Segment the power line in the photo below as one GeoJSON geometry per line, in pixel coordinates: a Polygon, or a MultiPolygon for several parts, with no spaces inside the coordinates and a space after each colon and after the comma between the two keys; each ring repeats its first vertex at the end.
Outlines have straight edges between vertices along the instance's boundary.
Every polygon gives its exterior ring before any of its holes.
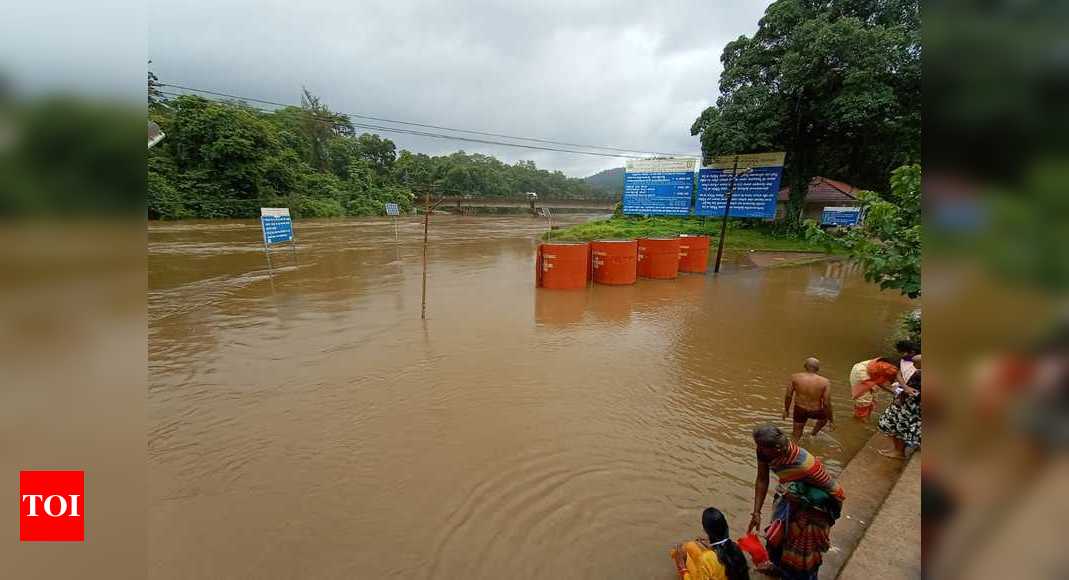
{"type": "MultiPolygon", "coordinates": [[[[388,127],[357,123],[350,123],[353,127],[378,131],[466,142],[506,146],[519,148],[580,154],[613,158],[625,158],[640,159],[647,156],[605,153],[539,146],[458,136],[400,128],[388,127]]],[[[160,90],[160,94],[177,97],[188,95],[160,90]]],[[[325,121],[336,122],[336,118],[323,117],[312,114],[313,118],[325,121]]],[[[257,107],[250,107],[251,109],[263,112],[274,112],[270,110],[257,107]]]]}
{"type": "MultiPolygon", "coordinates": [[[[642,155],[614,155],[609,157],[623,157],[638,158],[650,156],[695,157],[694,155],[676,153],[654,152],[609,146],[591,145],[480,131],[461,129],[437,125],[396,120],[354,113],[337,112],[338,114],[361,119],[432,129],[533,142],[554,145],[630,153],[638,153],[642,155]]],[[[159,87],[170,87],[187,91],[206,94],[281,107],[289,107],[294,105],[205,89],[201,89],[170,83],[158,83],[159,87]]],[[[437,134],[428,134],[423,136],[454,139],[458,140],[544,150],[610,156],[591,152],[555,149],[503,142],[474,140],[467,138],[437,134]]],[[[397,128],[378,128],[384,131],[404,132],[397,128]]]]}
{"type": "Polygon", "coordinates": [[[602,153],[587,151],[519,144],[473,138],[469,138],[426,132],[354,123],[354,127],[387,132],[392,132],[410,135],[454,140],[477,143],[507,146],[529,149],[580,154],[617,158],[625,158],[642,159],[643,155],[633,155],[602,153]]]}

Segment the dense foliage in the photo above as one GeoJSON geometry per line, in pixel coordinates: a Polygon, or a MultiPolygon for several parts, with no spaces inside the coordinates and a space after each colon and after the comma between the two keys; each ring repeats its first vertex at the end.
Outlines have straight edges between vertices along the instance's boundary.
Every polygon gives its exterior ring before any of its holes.
{"type": "Polygon", "coordinates": [[[861,262],[866,279],[877,283],[884,289],[897,289],[904,295],[915,298],[921,295],[921,168],[918,164],[899,167],[892,173],[889,195],[883,196],[867,191],[860,193],[864,214],[863,224],[859,227],[827,233],[821,231],[814,221],[806,222],[810,239],[834,241],[843,245],[853,257],[861,262]]]}
{"type": "Polygon", "coordinates": [[[722,56],[723,67],[717,103],[705,110],[692,126],[692,135],[700,135],[704,156],[770,151],[787,151],[784,181],[792,187],[787,223],[797,223],[810,178],[820,175],[845,181],[864,189],[881,189],[894,167],[920,160],[921,58],[919,4],[918,0],[777,0],[768,7],[753,37],[743,36],[725,46],[722,56]]]}
{"type": "Polygon", "coordinates": [[[73,96],[41,96],[28,99],[0,101],[0,217],[37,215],[136,215],[144,210],[143,181],[144,146],[139,143],[145,130],[143,111],[125,104],[73,96]]]}
{"type": "Polygon", "coordinates": [[[219,102],[195,96],[182,96],[165,101],[150,93],[150,119],[158,123],[168,137],[148,154],[148,217],[156,219],[256,217],[261,206],[289,207],[295,217],[319,217],[381,215],[385,202],[396,202],[406,212],[428,185],[436,195],[515,196],[531,191],[547,199],[604,198],[611,194],[596,190],[582,180],[539,169],[529,160],[509,165],[489,156],[461,152],[435,157],[397,149],[392,141],[371,133],[357,134],[347,116],[333,112],[306,91],[301,104],[266,113],[239,102],[219,102]]]}

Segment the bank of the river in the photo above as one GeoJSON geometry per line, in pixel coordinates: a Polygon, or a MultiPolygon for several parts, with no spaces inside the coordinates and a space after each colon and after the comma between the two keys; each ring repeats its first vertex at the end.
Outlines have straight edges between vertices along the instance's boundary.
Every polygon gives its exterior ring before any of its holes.
{"type": "Polygon", "coordinates": [[[877,450],[888,447],[888,440],[877,432],[848,463],[838,478],[847,495],[842,515],[832,528],[831,539],[832,548],[825,556],[820,572],[821,580],[864,578],[919,578],[920,544],[920,499],[919,495],[920,457],[916,456],[906,463],[880,456],[877,450]]]}
{"type": "MultiPolygon", "coordinates": [[[[705,234],[718,237],[720,230],[720,221],[681,217],[615,217],[607,219],[596,220],[553,231],[552,240],[585,240],[672,236],[680,234],[705,234]]],[[[740,228],[730,223],[724,246],[733,249],[775,251],[814,252],[824,252],[828,249],[822,244],[810,242],[800,237],[773,234],[762,229],[740,228]]]]}

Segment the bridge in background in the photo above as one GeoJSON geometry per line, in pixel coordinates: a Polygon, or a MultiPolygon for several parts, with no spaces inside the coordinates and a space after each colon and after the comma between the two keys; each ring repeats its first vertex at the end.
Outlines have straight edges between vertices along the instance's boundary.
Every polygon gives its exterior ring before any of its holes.
{"type": "Polygon", "coordinates": [[[558,209],[582,209],[612,211],[618,200],[559,200],[515,198],[465,197],[457,197],[445,197],[439,207],[444,210],[454,209],[463,211],[467,208],[525,208],[537,210],[541,208],[558,209]]]}

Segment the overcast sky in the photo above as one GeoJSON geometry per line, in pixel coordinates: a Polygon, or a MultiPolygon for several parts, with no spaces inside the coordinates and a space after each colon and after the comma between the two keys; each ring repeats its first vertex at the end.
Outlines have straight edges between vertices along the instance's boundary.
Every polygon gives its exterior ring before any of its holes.
{"type": "MultiPolygon", "coordinates": [[[[543,0],[530,2],[469,0],[363,2],[351,0],[149,0],[149,49],[153,69],[163,81],[287,103],[298,103],[301,85],[306,86],[333,110],[431,124],[587,144],[617,146],[642,150],[697,154],[700,146],[688,130],[694,119],[715,99],[722,46],[741,35],[753,33],[768,2],[543,0]]],[[[624,160],[382,133],[403,148],[435,155],[462,150],[490,154],[509,162],[531,158],[541,167],[580,177],[623,164],[624,160]]]]}

